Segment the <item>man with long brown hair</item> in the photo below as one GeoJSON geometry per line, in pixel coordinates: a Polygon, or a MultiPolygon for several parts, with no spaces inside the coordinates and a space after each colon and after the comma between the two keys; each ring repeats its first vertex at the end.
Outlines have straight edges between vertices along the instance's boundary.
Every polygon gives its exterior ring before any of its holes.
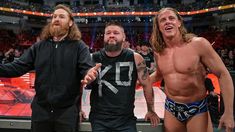
{"type": "Polygon", "coordinates": [[[165,83],[165,92],[167,96],[165,105],[164,126],[166,132],[206,132],[208,127],[208,119],[209,121],[206,94],[206,88],[204,83],[205,79],[206,68],[207,68],[218,77],[225,104],[225,111],[220,120],[219,128],[225,127],[226,132],[232,132],[234,126],[233,109],[233,103],[234,93],[232,80],[228,71],[218,55],[214,50],[209,42],[204,38],[196,36],[187,32],[183,24],[183,19],[175,9],[171,8],[164,8],[159,11],[159,13],[154,19],[151,39],[151,43],[155,52],[155,57],[158,68],[151,76],[152,83],[153,82],[164,79],[165,83]]]}
{"type": "Polygon", "coordinates": [[[20,76],[31,70],[36,70],[35,88],[36,94],[31,105],[32,111],[32,115],[31,120],[32,132],[75,132],[78,124],[78,111],[81,111],[77,107],[77,100],[81,95],[80,90],[81,80],[86,73],[93,65],[91,59],[89,50],[85,43],[81,39],[81,34],[73,18],[71,10],[67,7],[63,5],[57,5],[53,13],[51,22],[47,25],[46,25],[41,34],[41,40],[33,45],[18,59],[11,63],[0,65],[0,77],[15,77],[20,76]]]}

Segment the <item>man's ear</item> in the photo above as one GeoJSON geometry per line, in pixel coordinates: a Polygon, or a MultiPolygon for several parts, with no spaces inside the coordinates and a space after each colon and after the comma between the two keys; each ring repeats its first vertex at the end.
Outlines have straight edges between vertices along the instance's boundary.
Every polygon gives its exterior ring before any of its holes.
{"type": "Polygon", "coordinates": [[[70,19],[69,26],[70,28],[73,24],[73,21],[71,20],[70,19]]]}
{"type": "Polygon", "coordinates": [[[181,27],[182,23],[179,22],[178,27],[179,29],[181,27]]]}
{"type": "Polygon", "coordinates": [[[179,24],[178,27],[179,29],[181,26],[181,24],[179,24]]]}
{"type": "Polygon", "coordinates": [[[123,43],[126,39],[126,36],[124,32],[123,37],[124,35],[123,39],[123,43]]]}

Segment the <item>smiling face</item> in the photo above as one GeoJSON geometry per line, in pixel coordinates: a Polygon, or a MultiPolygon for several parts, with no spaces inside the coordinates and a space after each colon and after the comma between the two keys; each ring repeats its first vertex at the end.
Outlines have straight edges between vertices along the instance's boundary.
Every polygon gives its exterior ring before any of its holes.
{"type": "Polygon", "coordinates": [[[105,28],[104,39],[104,46],[105,50],[109,52],[116,51],[120,51],[122,47],[122,45],[125,40],[125,38],[124,29],[116,25],[110,25],[105,28]]]}
{"type": "Polygon", "coordinates": [[[179,35],[179,27],[181,26],[181,22],[178,18],[176,14],[171,10],[167,9],[162,11],[158,14],[158,21],[159,29],[162,34],[164,38],[171,38],[177,35],[178,33],[179,35]]]}
{"type": "Polygon", "coordinates": [[[68,12],[62,9],[57,9],[53,14],[51,23],[50,28],[50,32],[52,36],[57,37],[64,36],[67,32],[68,34],[69,28],[70,27],[71,27],[73,23],[69,16],[68,12]]]}

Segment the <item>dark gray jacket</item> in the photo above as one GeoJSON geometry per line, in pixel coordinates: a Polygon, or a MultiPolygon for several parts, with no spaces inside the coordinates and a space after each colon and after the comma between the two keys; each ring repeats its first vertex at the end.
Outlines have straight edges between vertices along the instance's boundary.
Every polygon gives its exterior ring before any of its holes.
{"type": "Polygon", "coordinates": [[[36,94],[34,99],[34,103],[49,109],[53,109],[62,108],[73,105],[80,94],[80,85],[81,80],[84,76],[89,68],[93,66],[90,55],[89,49],[83,41],[71,40],[66,39],[59,42],[55,42],[51,40],[42,41],[37,43],[33,45],[18,59],[10,63],[3,65],[2,63],[0,66],[0,77],[15,77],[20,76],[26,73],[31,70],[35,70],[36,74],[35,85],[36,94]]]}

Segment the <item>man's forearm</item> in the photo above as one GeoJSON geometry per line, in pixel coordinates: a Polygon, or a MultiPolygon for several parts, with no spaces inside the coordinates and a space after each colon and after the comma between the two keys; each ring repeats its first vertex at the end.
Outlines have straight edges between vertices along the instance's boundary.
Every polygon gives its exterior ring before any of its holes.
{"type": "Polygon", "coordinates": [[[222,93],[224,103],[225,111],[223,112],[227,113],[231,113],[229,114],[233,115],[233,108],[234,92],[234,88],[231,77],[230,75],[226,75],[228,76],[221,77],[219,80],[222,93]]]}
{"type": "Polygon", "coordinates": [[[153,90],[150,86],[150,88],[146,88],[146,86],[143,86],[144,95],[146,100],[147,106],[148,111],[155,111],[154,108],[154,97],[153,90]]]}

